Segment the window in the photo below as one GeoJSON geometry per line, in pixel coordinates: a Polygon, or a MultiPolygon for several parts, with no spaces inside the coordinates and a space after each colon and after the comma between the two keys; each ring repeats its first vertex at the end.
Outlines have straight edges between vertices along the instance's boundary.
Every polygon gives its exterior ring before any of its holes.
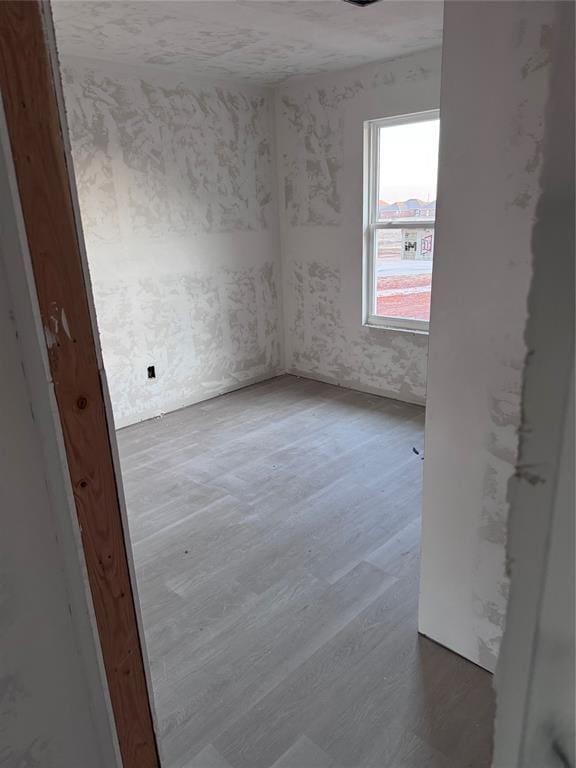
{"type": "Polygon", "coordinates": [[[365,122],[365,197],[364,201],[365,255],[364,323],[402,329],[427,331],[429,325],[436,200],[439,130],[439,112],[435,110],[427,112],[365,122]]]}

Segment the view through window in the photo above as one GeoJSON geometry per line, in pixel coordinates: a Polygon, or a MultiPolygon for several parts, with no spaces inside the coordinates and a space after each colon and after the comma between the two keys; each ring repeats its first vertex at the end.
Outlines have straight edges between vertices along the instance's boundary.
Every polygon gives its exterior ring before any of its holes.
{"type": "Polygon", "coordinates": [[[434,245],[439,129],[438,111],[421,115],[374,121],[368,123],[368,214],[367,238],[368,260],[368,323],[426,330],[429,322],[434,245]]]}

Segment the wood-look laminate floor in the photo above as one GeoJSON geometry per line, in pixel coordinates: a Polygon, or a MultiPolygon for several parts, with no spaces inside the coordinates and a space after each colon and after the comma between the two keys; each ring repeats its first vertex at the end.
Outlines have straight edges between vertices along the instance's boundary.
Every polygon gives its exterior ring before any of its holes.
{"type": "Polygon", "coordinates": [[[416,634],[422,461],[412,448],[422,451],[424,409],[287,375],[120,431],[118,438],[164,768],[483,768],[489,766],[493,711],[490,674],[416,634]]]}

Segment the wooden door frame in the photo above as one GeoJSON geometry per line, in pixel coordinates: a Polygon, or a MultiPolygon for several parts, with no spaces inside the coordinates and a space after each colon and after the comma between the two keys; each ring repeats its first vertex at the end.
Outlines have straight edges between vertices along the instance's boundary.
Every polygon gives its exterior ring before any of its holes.
{"type": "Polygon", "coordinates": [[[49,4],[40,0],[3,0],[0,4],[0,88],[13,163],[54,390],[81,537],[111,704],[124,768],[159,768],[160,764],[154,728],[145,657],[140,634],[132,571],[124,533],[122,491],[116,473],[115,443],[105,381],[95,327],[91,293],[85,269],[84,246],[68,147],[66,118],[59,95],[59,74],[49,4]]]}

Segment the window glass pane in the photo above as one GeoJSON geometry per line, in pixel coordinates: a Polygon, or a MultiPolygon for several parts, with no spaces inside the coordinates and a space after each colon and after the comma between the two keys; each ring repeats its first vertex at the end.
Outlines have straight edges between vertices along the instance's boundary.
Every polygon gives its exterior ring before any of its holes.
{"type": "Polygon", "coordinates": [[[376,258],[374,259],[375,315],[401,319],[413,319],[429,321],[434,240],[434,229],[406,229],[376,230],[375,237],[376,258]]]}
{"type": "Polygon", "coordinates": [[[439,119],[402,125],[379,127],[379,140],[378,217],[379,221],[392,220],[421,220],[425,218],[435,219],[438,156],[439,119]]]}

